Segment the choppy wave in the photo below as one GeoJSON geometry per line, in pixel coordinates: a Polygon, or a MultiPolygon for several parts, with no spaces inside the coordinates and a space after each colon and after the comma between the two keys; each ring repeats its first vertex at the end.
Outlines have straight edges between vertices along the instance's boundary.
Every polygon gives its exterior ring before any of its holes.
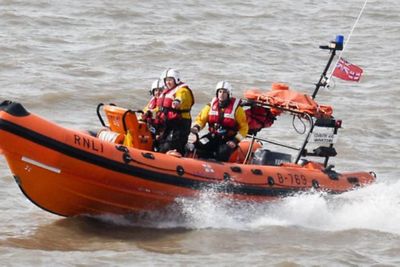
{"type": "Polygon", "coordinates": [[[119,216],[100,216],[99,219],[119,225],[169,229],[174,228],[197,229],[232,229],[237,230],[260,231],[269,227],[300,227],[306,229],[320,231],[337,232],[363,229],[395,234],[400,234],[400,204],[400,182],[381,182],[339,195],[330,195],[319,192],[304,193],[267,203],[249,203],[237,202],[218,197],[214,192],[203,192],[198,199],[178,199],[176,204],[166,211],[144,214],[140,216],[129,217],[119,216]]]}

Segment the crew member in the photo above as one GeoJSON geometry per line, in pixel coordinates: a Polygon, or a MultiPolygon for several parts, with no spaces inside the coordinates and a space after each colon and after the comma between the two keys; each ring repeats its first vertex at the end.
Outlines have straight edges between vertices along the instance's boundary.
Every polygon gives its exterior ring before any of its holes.
{"type": "Polygon", "coordinates": [[[153,116],[151,117],[154,117],[157,110],[157,100],[160,96],[164,88],[163,81],[159,79],[158,79],[153,82],[150,91],[149,89],[149,93],[151,97],[150,101],[147,104],[143,109],[143,113],[146,114],[146,113],[153,116]]]}
{"type": "Polygon", "coordinates": [[[229,82],[221,81],[217,83],[215,91],[215,96],[210,103],[205,106],[196,118],[195,124],[191,129],[192,133],[197,134],[208,122],[209,131],[206,135],[202,136],[196,144],[197,152],[198,156],[202,158],[214,158],[220,161],[228,161],[230,156],[237,146],[240,141],[246,137],[248,130],[248,125],[245,113],[243,109],[240,105],[240,99],[232,98],[232,91],[233,89],[229,82]]]}
{"type": "Polygon", "coordinates": [[[157,118],[157,112],[158,110],[157,105],[157,101],[161,94],[164,88],[164,85],[162,80],[158,79],[153,82],[150,90],[149,91],[151,98],[149,102],[147,104],[143,109],[143,113],[140,119],[143,121],[147,122],[147,125],[149,129],[152,134],[153,140],[153,149],[158,152],[158,147],[159,131],[161,126],[159,121],[157,118]]]}
{"type": "Polygon", "coordinates": [[[192,120],[190,112],[194,102],[194,96],[189,86],[181,81],[180,74],[176,69],[167,69],[162,73],[160,78],[164,83],[165,87],[157,101],[158,112],[157,117],[163,126],[163,132],[160,137],[159,144],[159,151],[164,153],[174,149],[182,155],[184,154],[184,148],[187,142],[192,120]]]}

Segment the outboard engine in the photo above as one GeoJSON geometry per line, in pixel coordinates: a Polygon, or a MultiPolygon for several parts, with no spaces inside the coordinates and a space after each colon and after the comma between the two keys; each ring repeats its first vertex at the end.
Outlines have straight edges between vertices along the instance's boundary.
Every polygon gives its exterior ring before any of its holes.
{"type": "Polygon", "coordinates": [[[269,150],[265,149],[257,149],[254,154],[251,164],[258,165],[263,165],[278,166],[282,163],[287,162],[291,162],[291,156],[292,155],[278,152],[273,152],[269,150]]]}

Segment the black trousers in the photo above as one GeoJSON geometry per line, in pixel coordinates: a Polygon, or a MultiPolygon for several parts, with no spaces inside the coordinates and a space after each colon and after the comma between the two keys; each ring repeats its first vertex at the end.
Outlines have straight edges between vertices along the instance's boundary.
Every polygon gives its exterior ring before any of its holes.
{"type": "Polygon", "coordinates": [[[200,138],[200,140],[195,144],[197,155],[201,158],[213,158],[219,161],[228,161],[232,153],[234,152],[235,148],[232,148],[225,143],[229,141],[234,141],[236,144],[234,136],[230,138],[226,138],[210,133],[208,133],[200,138]]]}
{"type": "Polygon", "coordinates": [[[185,147],[187,143],[190,132],[191,123],[191,119],[178,119],[176,120],[168,121],[166,125],[165,129],[159,141],[159,151],[163,153],[167,152],[167,151],[176,149],[180,154],[184,155],[185,151],[185,147]]]}

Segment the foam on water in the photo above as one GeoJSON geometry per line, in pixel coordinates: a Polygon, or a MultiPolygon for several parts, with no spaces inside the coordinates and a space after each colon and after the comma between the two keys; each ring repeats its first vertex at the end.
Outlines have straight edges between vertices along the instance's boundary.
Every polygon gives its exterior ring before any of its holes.
{"type": "Polygon", "coordinates": [[[311,194],[303,194],[291,197],[285,199],[264,215],[250,222],[251,227],[257,227],[271,225],[270,219],[273,219],[272,224],[276,221],[281,221],[282,225],[294,225],[326,231],[337,231],[355,229],[367,229],[400,234],[400,227],[397,222],[400,220],[400,205],[399,207],[400,196],[399,192],[400,186],[400,182],[393,184],[380,183],[339,195],[329,196],[317,193],[311,194]]]}
{"type": "Polygon", "coordinates": [[[363,229],[400,234],[400,204],[400,181],[393,183],[382,182],[338,195],[329,195],[325,193],[317,192],[304,193],[266,203],[250,203],[238,202],[218,197],[213,191],[203,192],[197,199],[190,199],[182,198],[177,200],[176,204],[163,213],[158,212],[132,217],[126,217],[109,215],[99,217],[103,220],[116,224],[157,228],[220,229],[255,230],[273,226],[292,226],[306,228],[321,231],[340,231],[356,229],[363,229]]]}

